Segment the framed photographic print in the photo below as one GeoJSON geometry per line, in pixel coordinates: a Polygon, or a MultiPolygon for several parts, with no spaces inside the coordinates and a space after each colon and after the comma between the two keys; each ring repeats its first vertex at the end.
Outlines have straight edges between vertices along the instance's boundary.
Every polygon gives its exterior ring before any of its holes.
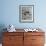
{"type": "Polygon", "coordinates": [[[34,22],[34,5],[20,5],[19,8],[19,21],[22,22],[26,23],[30,22],[34,22]]]}

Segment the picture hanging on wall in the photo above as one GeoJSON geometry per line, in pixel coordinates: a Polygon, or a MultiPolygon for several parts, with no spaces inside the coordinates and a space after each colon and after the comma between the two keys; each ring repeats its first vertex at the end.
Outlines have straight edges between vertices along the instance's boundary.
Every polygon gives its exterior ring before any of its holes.
{"type": "Polygon", "coordinates": [[[22,22],[26,23],[30,22],[34,22],[34,5],[20,5],[19,8],[19,21],[22,22]]]}

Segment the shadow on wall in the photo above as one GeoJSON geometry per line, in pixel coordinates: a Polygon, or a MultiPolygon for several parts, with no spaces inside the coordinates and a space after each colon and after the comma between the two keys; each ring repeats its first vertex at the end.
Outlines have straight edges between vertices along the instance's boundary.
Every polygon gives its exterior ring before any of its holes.
{"type": "Polygon", "coordinates": [[[0,43],[2,43],[2,38],[3,34],[1,34],[7,30],[4,31],[4,28],[6,28],[4,24],[0,24],[0,43]]]}

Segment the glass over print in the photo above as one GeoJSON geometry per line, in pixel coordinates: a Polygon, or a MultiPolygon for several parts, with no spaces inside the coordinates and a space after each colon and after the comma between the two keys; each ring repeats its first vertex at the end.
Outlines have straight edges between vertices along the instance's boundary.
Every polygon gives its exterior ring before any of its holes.
{"type": "Polygon", "coordinates": [[[20,5],[19,10],[19,16],[20,18],[19,17],[20,22],[33,22],[34,20],[34,5],[20,5]]]}

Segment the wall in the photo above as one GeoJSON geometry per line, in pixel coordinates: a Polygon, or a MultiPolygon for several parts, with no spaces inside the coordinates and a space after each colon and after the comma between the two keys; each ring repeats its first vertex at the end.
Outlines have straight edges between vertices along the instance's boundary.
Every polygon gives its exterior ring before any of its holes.
{"type": "Polygon", "coordinates": [[[46,20],[45,22],[46,18],[46,4],[45,6],[46,2],[46,1],[42,0],[1,0],[1,9],[0,22],[0,26],[2,24],[6,26],[10,24],[12,24],[17,28],[24,28],[35,27],[39,27],[39,25],[42,27],[46,28],[46,20]],[[19,20],[19,5],[34,5],[34,23],[20,23],[19,20]]]}
{"type": "Polygon", "coordinates": [[[9,25],[9,24],[13,24],[16,28],[30,28],[28,27],[32,28],[30,27],[34,28],[38,27],[42,28],[46,33],[46,7],[45,3],[46,5],[46,0],[0,0],[0,32],[3,26],[3,29],[5,27],[9,25]],[[19,20],[19,5],[34,5],[34,22],[32,23],[20,23],[19,20]]]}

